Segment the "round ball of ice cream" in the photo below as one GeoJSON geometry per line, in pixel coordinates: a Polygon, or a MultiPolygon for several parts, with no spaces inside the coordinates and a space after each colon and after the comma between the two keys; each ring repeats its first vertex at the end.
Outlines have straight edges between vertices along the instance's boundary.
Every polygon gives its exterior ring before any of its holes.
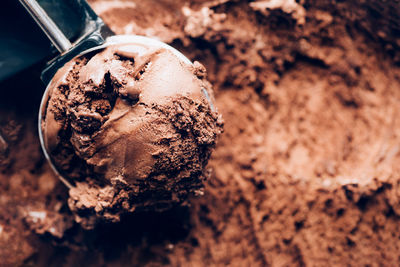
{"type": "Polygon", "coordinates": [[[205,80],[205,68],[197,62],[189,65],[183,62],[167,49],[147,47],[134,43],[113,46],[75,58],[58,71],[50,85],[47,106],[42,118],[42,128],[44,143],[54,165],[60,174],[74,185],[70,191],[69,205],[79,222],[88,228],[92,227],[99,218],[118,222],[121,214],[140,209],[162,210],[186,201],[189,195],[201,192],[207,173],[206,166],[217,137],[222,127],[220,118],[209,100],[212,95],[211,85],[205,80]]]}

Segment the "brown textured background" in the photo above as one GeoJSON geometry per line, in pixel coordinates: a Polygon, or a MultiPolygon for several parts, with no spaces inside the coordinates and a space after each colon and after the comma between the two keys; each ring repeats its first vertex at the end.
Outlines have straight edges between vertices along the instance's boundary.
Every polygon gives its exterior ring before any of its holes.
{"type": "Polygon", "coordinates": [[[0,266],[125,266],[129,265],[216,266],[397,266],[400,259],[400,118],[400,5],[398,1],[230,1],[226,0],[204,1],[121,1],[91,0],[92,5],[117,34],[138,34],[155,36],[181,50],[191,59],[201,61],[207,68],[216,93],[217,105],[225,120],[225,129],[210,164],[214,171],[206,187],[204,196],[191,200],[192,206],[174,209],[164,213],[143,213],[130,215],[115,225],[103,225],[92,231],[84,231],[73,222],[66,205],[66,189],[54,178],[41,153],[36,132],[37,109],[44,86],[38,81],[39,66],[0,85],[3,95],[0,99],[0,130],[5,142],[0,141],[0,266]]]}

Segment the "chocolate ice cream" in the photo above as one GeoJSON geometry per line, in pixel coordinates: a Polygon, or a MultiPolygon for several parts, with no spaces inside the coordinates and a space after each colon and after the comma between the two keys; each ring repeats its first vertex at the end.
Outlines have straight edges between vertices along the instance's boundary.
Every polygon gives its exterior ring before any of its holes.
{"type": "Polygon", "coordinates": [[[120,222],[98,226],[93,231],[85,231],[73,221],[66,203],[68,196],[67,188],[56,179],[41,153],[35,122],[36,114],[43,88],[38,81],[41,68],[32,69],[1,85],[3,95],[0,99],[0,132],[6,143],[0,169],[0,265],[11,266],[273,266],[398,266],[400,251],[400,89],[400,44],[399,40],[400,8],[397,0],[381,1],[325,1],[263,0],[249,1],[215,0],[144,1],[134,0],[89,0],[94,9],[117,34],[137,34],[153,36],[176,47],[191,59],[201,61],[209,71],[207,78],[213,85],[217,106],[225,121],[224,132],[221,136],[209,162],[211,177],[206,181],[203,198],[190,197],[190,206],[179,206],[164,212],[142,211],[123,216],[120,222]]]}
{"type": "Polygon", "coordinates": [[[148,47],[135,43],[110,46],[100,51],[79,57],[67,64],[58,71],[50,86],[47,108],[42,121],[43,136],[46,148],[60,174],[73,184],[70,193],[69,206],[76,215],[76,219],[89,229],[99,218],[118,222],[121,213],[131,212],[137,209],[150,209],[163,210],[186,200],[189,194],[201,194],[204,180],[207,176],[206,166],[217,137],[221,130],[220,118],[214,109],[211,98],[212,93],[210,84],[205,80],[205,69],[200,63],[186,64],[170,51],[164,48],[148,47]]]}

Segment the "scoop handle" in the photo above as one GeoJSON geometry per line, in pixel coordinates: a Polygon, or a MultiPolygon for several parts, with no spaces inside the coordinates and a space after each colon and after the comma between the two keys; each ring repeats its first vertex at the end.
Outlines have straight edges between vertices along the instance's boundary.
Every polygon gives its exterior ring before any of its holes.
{"type": "Polygon", "coordinates": [[[104,23],[91,8],[85,0],[19,0],[28,11],[61,54],[49,61],[42,73],[41,78],[45,84],[49,83],[57,70],[74,57],[86,50],[104,44],[106,38],[114,34],[104,23]]]}
{"type": "Polygon", "coordinates": [[[71,48],[72,44],[69,40],[55,23],[46,12],[39,4],[36,0],[19,0],[20,2],[40,27],[60,53],[67,51],[71,48]]]}
{"type": "Polygon", "coordinates": [[[104,23],[91,8],[85,0],[60,0],[56,1],[52,0],[18,0],[23,5],[50,40],[61,54],[72,49],[85,39],[89,38],[90,35],[100,32],[102,37],[97,45],[102,45],[102,39],[114,34],[104,23]]]}

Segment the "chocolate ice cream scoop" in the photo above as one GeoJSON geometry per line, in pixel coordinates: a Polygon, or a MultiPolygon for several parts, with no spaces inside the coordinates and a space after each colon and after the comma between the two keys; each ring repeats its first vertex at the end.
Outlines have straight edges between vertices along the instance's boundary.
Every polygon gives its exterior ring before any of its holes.
{"type": "Polygon", "coordinates": [[[56,71],[43,96],[39,118],[39,136],[46,157],[60,178],[70,189],[69,206],[83,226],[90,228],[99,220],[118,221],[121,214],[139,209],[161,210],[186,201],[190,194],[201,194],[204,180],[207,176],[207,163],[222,125],[212,101],[212,88],[206,79],[205,68],[198,62],[193,63],[179,52],[166,44],[153,39],[141,36],[104,36],[106,26],[97,17],[98,30],[87,36],[74,47],[67,39],[35,1],[31,0],[21,0],[62,54],[52,62],[42,76],[45,80],[56,71]]]}
{"type": "Polygon", "coordinates": [[[205,78],[205,68],[199,63],[188,63],[178,58],[171,50],[158,45],[150,45],[141,41],[122,44],[112,44],[101,50],[79,56],[59,70],[48,87],[47,96],[42,105],[41,125],[43,141],[50,160],[61,175],[66,178],[71,185],[69,206],[83,225],[90,228],[98,219],[118,220],[120,214],[138,209],[151,209],[162,210],[185,201],[190,194],[200,194],[207,174],[206,166],[218,135],[221,131],[221,124],[218,115],[208,100],[212,94],[211,87],[205,78]]]}
{"type": "MultiPolygon", "coordinates": [[[[120,93],[128,101],[133,101],[140,95],[153,98],[153,102],[159,101],[163,101],[162,95],[167,94],[173,94],[180,88],[174,88],[175,83],[183,84],[189,88],[196,85],[196,76],[192,73],[195,69],[195,65],[178,51],[164,43],[153,39],[141,36],[119,36],[110,36],[106,43],[88,50],[81,54],[78,58],[88,58],[93,56],[80,74],[80,78],[87,83],[90,82],[97,86],[105,82],[104,77],[105,74],[109,75],[113,74],[124,87],[120,89],[120,93]],[[151,91],[140,87],[146,85],[140,77],[146,68],[153,64],[152,59],[155,58],[164,62],[166,68],[162,69],[155,67],[151,72],[150,79],[157,82],[151,91]],[[138,73],[129,73],[118,66],[120,58],[131,58],[126,62],[130,62],[138,73]],[[110,56],[110,54],[104,55],[105,51],[109,51],[114,46],[120,46],[117,52],[110,56]],[[189,76],[187,71],[183,72],[178,68],[172,69],[174,61],[176,66],[180,66],[186,69],[193,69],[189,76]],[[136,78],[129,78],[128,74],[135,75],[136,78]],[[175,61],[166,59],[173,57],[175,61]],[[160,58],[160,53],[165,56],[160,58]],[[162,81],[168,81],[169,84],[162,81]]],[[[51,95],[52,87],[59,77],[67,74],[62,71],[67,67],[73,67],[75,63],[76,59],[64,64],[64,67],[58,71],[46,90],[42,100],[39,119],[39,134],[44,152],[46,157],[61,180],[70,188],[74,185],[68,179],[71,174],[67,174],[59,170],[60,166],[54,165],[53,155],[49,153],[49,149],[41,123],[45,111],[48,104],[49,95],[51,95]]],[[[211,92],[204,87],[197,93],[199,93],[213,112],[216,112],[211,97],[211,92]]],[[[89,120],[88,117],[93,116],[89,114],[85,118],[80,124],[88,123],[87,127],[91,127],[90,122],[96,123],[99,121],[99,117],[94,117],[89,120]]],[[[74,82],[70,79],[64,81],[66,86],[74,82]]],[[[199,70],[195,70],[198,75],[202,75],[199,70]]]]}

